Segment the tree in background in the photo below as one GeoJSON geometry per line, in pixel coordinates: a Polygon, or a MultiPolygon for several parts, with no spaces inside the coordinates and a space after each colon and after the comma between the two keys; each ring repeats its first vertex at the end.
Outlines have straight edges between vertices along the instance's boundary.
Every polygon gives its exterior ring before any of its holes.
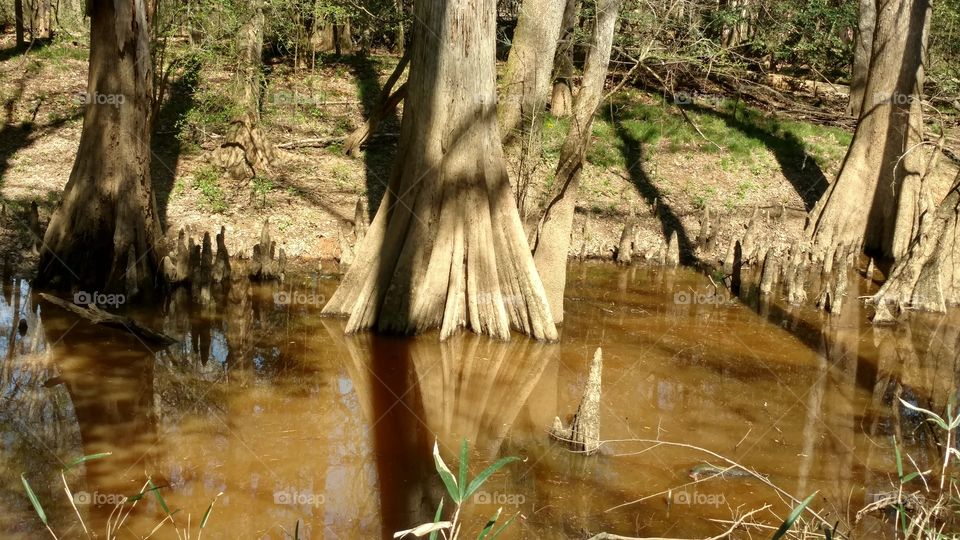
{"type": "Polygon", "coordinates": [[[394,171],[378,211],[357,251],[356,259],[323,313],[348,315],[347,332],[375,327],[388,332],[411,333],[439,327],[442,339],[462,328],[507,340],[511,327],[539,339],[556,340],[557,334],[540,278],[535,267],[511,191],[504,162],[497,119],[495,45],[495,1],[419,0],[415,3],[413,37],[407,95],[394,171]]]}
{"type": "Polygon", "coordinates": [[[601,102],[613,44],[614,33],[621,0],[599,0],[596,9],[596,19],[589,43],[582,85],[575,102],[570,127],[562,147],[555,175],[554,187],[548,195],[548,203],[539,224],[534,245],[534,260],[543,279],[554,320],[561,323],[563,319],[563,294],[565,286],[566,265],[580,176],[590,141],[593,118],[601,102]]]}
{"type": "Polygon", "coordinates": [[[151,189],[149,120],[152,79],[147,22],[143,2],[102,1],[89,3],[90,31],[90,53],[86,108],[78,151],[61,203],[52,216],[45,234],[38,275],[38,283],[67,289],[77,287],[88,291],[129,292],[153,287],[161,254],[157,250],[160,233],[155,201],[151,189]]]}

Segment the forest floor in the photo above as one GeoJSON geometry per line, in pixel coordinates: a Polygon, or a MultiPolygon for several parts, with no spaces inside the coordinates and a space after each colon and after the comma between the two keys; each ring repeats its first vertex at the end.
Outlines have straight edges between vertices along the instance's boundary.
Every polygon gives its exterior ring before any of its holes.
{"type": "MultiPolygon", "coordinates": [[[[788,94],[818,107],[817,120],[765,110],[762,103],[739,100],[719,89],[685,93],[679,104],[653,93],[627,88],[608,100],[594,125],[594,140],[582,178],[571,253],[610,258],[618,243],[625,219],[634,212],[641,222],[636,240],[640,254],[654,254],[676,229],[687,261],[721,258],[730,238],[741,235],[755,207],[779,224],[762,228],[762,243],[786,245],[800,237],[806,213],[837,173],[852,135],[849,128],[824,125],[823,117],[842,118],[846,98],[841,91],[791,89],[788,94]],[[716,251],[704,254],[694,246],[704,206],[722,219],[716,251]]],[[[251,179],[234,180],[212,163],[211,155],[229,128],[230,113],[224,90],[230,83],[229,75],[187,69],[173,75],[152,143],[154,186],[160,215],[171,240],[181,228],[196,236],[225,226],[230,252],[249,254],[267,218],[280,245],[291,258],[308,265],[339,259],[358,202],[375,209],[389,177],[399,126],[396,116],[379,125],[378,134],[356,160],[343,154],[339,140],[361,123],[397,61],[393,56],[324,57],[313,69],[287,64],[268,65],[262,122],[271,143],[281,145],[317,138],[325,144],[279,149],[270,170],[251,179]]],[[[87,48],[62,41],[25,53],[14,51],[12,36],[0,36],[0,97],[5,109],[0,135],[0,200],[3,204],[1,249],[23,254],[6,258],[28,275],[35,261],[24,215],[32,200],[38,202],[42,224],[50,218],[70,174],[82,127],[81,93],[86,89],[87,48]]],[[[529,227],[536,227],[536,208],[551,180],[568,121],[547,117],[544,143],[524,216],[529,227]]],[[[933,182],[944,189],[957,170],[949,159],[941,159],[933,182]]],[[[516,162],[507,165],[515,178],[516,162]]]]}

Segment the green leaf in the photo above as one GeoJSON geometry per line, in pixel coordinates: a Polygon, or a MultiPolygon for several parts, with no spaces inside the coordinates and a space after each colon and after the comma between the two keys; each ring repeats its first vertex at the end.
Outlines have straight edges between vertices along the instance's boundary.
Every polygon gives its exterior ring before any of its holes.
{"type": "Polygon", "coordinates": [[[213,507],[218,498],[224,493],[220,491],[215,498],[211,502],[203,516],[200,526],[201,531],[205,526],[207,522],[213,507]]]}
{"type": "Polygon", "coordinates": [[[518,457],[511,456],[502,458],[491,465],[471,481],[464,495],[463,501],[471,496],[476,490],[480,488],[485,481],[494,473],[510,462],[519,461],[518,457]]]}
{"type": "Polygon", "coordinates": [[[892,437],[892,441],[894,446],[896,463],[898,478],[902,480],[903,476],[903,472],[902,457],[898,446],[895,437],[892,437]]]}
{"type": "Polygon", "coordinates": [[[495,540],[512,522],[520,513],[515,514],[509,519],[495,532],[490,536],[489,540],[495,540]]]}
{"type": "Polygon", "coordinates": [[[22,481],[29,499],[33,506],[41,521],[44,525],[48,525],[48,519],[39,500],[22,472],[21,477],[22,481]]]}
{"type": "Polygon", "coordinates": [[[467,440],[463,438],[461,446],[458,481],[461,501],[464,500],[464,491],[467,485],[468,467],[468,459],[469,461],[467,440]]]}
{"type": "Polygon", "coordinates": [[[909,409],[926,414],[929,418],[929,420],[934,422],[944,430],[949,430],[949,427],[942,417],[931,411],[911,404],[901,398],[898,398],[903,405],[909,409]]]}
{"type": "Polygon", "coordinates": [[[920,476],[920,472],[914,471],[901,478],[901,480],[900,480],[902,484],[907,483],[916,478],[920,476]]]}
{"type": "Polygon", "coordinates": [[[492,517],[488,521],[478,535],[477,540],[484,540],[491,531],[495,525],[500,516],[502,511],[502,507],[500,507],[492,517]]]}
{"type": "Polygon", "coordinates": [[[105,453],[100,453],[83,456],[76,459],[71,462],[66,466],[64,470],[69,470],[76,466],[91,460],[100,459],[112,455],[112,452],[103,452],[105,453]]]}
{"type": "Polygon", "coordinates": [[[809,496],[798,506],[794,509],[788,517],[781,525],[772,537],[772,540],[779,540],[784,537],[787,532],[793,525],[818,492],[817,490],[809,496]]]}
{"type": "Polygon", "coordinates": [[[166,502],[160,492],[158,487],[153,484],[152,479],[148,480],[148,484],[150,488],[154,493],[157,500],[161,507],[167,515],[171,514],[166,502]]]}
{"type": "MultiPolygon", "coordinates": [[[[435,515],[434,522],[435,526],[439,522],[442,512],[444,501],[442,497],[435,515]]],[[[434,529],[430,534],[429,540],[436,540],[438,531],[434,529]]]]}
{"type": "Polygon", "coordinates": [[[455,503],[459,504],[462,500],[459,488],[456,480],[453,475],[440,456],[438,444],[435,440],[435,444],[433,452],[434,459],[437,471],[441,478],[449,494],[455,503]]]}

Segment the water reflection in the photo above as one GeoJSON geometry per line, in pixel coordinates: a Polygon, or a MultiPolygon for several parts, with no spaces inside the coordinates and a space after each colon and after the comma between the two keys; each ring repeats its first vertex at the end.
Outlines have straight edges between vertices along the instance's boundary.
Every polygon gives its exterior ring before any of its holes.
{"type": "MultiPolygon", "coordinates": [[[[692,537],[720,532],[710,518],[726,519],[737,506],[757,507],[776,498],[756,479],[718,479],[684,489],[691,468],[708,459],[694,451],[624,442],[608,445],[609,453],[583,458],[551,443],[546,433],[555,415],[568,420],[580,399],[592,350],[602,345],[605,359],[601,434],[604,439],[660,439],[702,445],[756,469],[797,497],[820,489],[819,507],[832,518],[847,518],[875,494],[890,489],[894,436],[923,469],[938,463],[937,434],[897,402],[898,398],[939,411],[957,391],[956,353],[960,330],[955,315],[915,317],[910,326],[872,328],[854,297],[869,285],[853,284],[842,313],[833,316],[755,294],[755,276],[743,276],[741,303],[694,272],[635,266],[624,269],[589,263],[571,267],[566,322],[560,346],[519,339],[506,343],[464,335],[441,344],[433,334],[405,340],[372,335],[344,336],[342,320],[319,318],[320,302],[294,303],[288,298],[320,299],[331,294],[336,282],[307,274],[281,287],[235,283],[213,290],[204,304],[188,290],[178,291],[157,308],[132,313],[139,321],[179,338],[178,344],[157,352],[127,333],[93,326],[38,300],[23,280],[3,278],[0,333],[5,360],[0,371],[3,468],[0,477],[0,536],[29,538],[44,533],[23,492],[19,474],[27,475],[62,538],[82,534],[64,493],[58,470],[80,455],[111,451],[114,455],[79,466],[66,477],[74,491],[91,494],[93,504],[77,505],[86,523],[103,532],[114,494],[131,495],[151,477],[185,526],[188,513],[196,520],[222,490],[209,525],[218,537],[288,538],[299,520],[301,538],[383,537],[431,519],[444,492],[430,457],[435,440],[448,463],[456,463],[460,440],[469,440],[472,474],[506,454],[525,458],[496,474],[466,508],[466,528],[475,530],[501,505],[506,515],[522,514],[508,532],[510,537],[578,537],[604,530],[626,535],[692,537]],[[678,489],[699,500],[723,503],[686,504],[677,498],[678,489]],[[616,506],[670,489],[674,491],[612,510],[616,506]]],[[[146,536],[165,515],[155,499],[146,498],[123,525],[134,536],[146,536]]],[[[873,517],[859,525],[876,537],[888,530],[873,517]]],[[[158,537],[175,536],[167,526],[158,537]]]]}

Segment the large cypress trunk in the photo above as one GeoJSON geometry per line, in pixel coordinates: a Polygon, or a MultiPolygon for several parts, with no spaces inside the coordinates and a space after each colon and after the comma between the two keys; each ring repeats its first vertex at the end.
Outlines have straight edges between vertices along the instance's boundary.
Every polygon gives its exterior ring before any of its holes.
{"type": "Polygon", "coordinates": [[[543,279],[554,320],[561,323],[563,316],[563,296],[565,285],[566,265],[580,176],[590,139],[592,120],[602,98],[612,47],[615,27],[621,0],[599,0],[597,7],[597,19],[591,39],[585,67],[582,87],[575,103],[573,117],[561,151],[555,177],[554,188],[548,195],[547,205],[539,224],[534,249],[534,257],[537,267],[543,279]]]}
{"type": "Polygon", "coordinates": [[[161,254],[157,250],[160,234],[155,201],[151,188],[149,120],[152,72],[146,16],[143,1],[114,0],[90,2],[91,38],[87,98],[82,132],[75,162],[60,205],[54,213],[45,234],[38,275],[39,284],[65,288],[80,288],[90,291],[129,292],[153,286],[161,254]]]}
{"type": "Polygon", "coordinates": [[[888,279],[871,300],[879,306],[877,322],[887,322],[894,312],[886,309],[891,304],[896,307],[942,312],[946,311],[946,306],[960,304],[960,235],[960,172],[953,185],[936,210],[923,214],[919,232],[910,247],[908,255],[897,263],[892,270],[888,279]]]}
{"type": "Polygon", "coordinates": [[[859,0],[858,26],[854,44],[854,56],[852,68],[849,98],[847,110],[848,115],[856,118],[860,116],[863,99],[868,75],[873,38],[876,21],[876,0],[859,0]]]}
{"type": "Polygon", "coordinates": [[[923,174],[922,155],[917,145],[922,139],[921,105],[924,51],[930,7],[928,0],[892,0],[880,4],[862,110],[856,131],[839,175],[812,211],[807,230],[813,241],[814,257],[819,261],[837,244],[861,246],[873,254],[889,258],[902,256],[916,230],[917,223],[920,181],[923,174]]]}
{"type": "Polygon", "coordinates": [[[497,123],[495,67],[495,0],[418,0],[415,5],[415,29],[400,143],[392,176],[378,211],[358,249],[356,259],[323,313],[348,315],[347,332],[375,327],[382,331],[412,333],[439,326],[444,339],[461,327],[506,340],[512,327],[540,339],[556,340],[557,334],[542,285],[536,271],[510,190],[497,123]]]}

